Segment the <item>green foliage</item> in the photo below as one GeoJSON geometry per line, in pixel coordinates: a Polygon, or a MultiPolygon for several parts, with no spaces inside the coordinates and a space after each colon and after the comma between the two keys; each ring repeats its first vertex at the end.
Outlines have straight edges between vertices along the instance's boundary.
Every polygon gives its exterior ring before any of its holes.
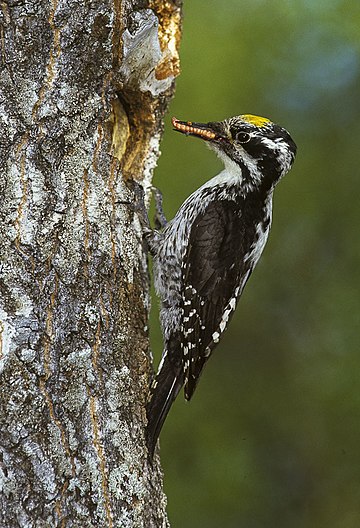
{"type": "MultiPolygon", "coordinates": [[[[244,113],[263,115],[289,128],[299,147],[295,167],[276,189],[273,229],[266,250],[245,291],[231,326],[207,367],[193,401],[188,405],[179,396],[161,434],[162,455],[172,528],[311,528],[357,528],[360,524],[360,388],[359,377],[360,279],[359,208],[360,182],[358,167],[359,148],[360,4],[357,0],[272,0],[229,0],[225,2],[185,0],[184,36],[181,50],[182,68],[170,114],[184,120],[209,121],[244,113]]],[[[201,142],[172,132],[169,115],[155,182],[164,192],[166,212],[170,218],[187,195],[218,171],[221,165],[201,142]]],[[[154,312],[152,327],[153,349],[160,355],[161,339],[154,312]]]]}

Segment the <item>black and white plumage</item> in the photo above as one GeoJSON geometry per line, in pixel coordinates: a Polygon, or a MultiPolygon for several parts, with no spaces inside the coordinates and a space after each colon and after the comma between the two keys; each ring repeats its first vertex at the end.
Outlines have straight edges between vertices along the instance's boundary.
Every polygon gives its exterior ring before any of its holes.
{"type": "Polygon", "coordinates": [[[264,118],[250,115],[242,115],[219,122],[200,123],[184,122],[173,119],[173,128],[185,134],[203,138],[224,162],[225,169],[193,193],[182,205],[173,220],[165,225],[161,231],[146,230],[146,236],[154,261],[155,286],[161,301],[161,311],[160,316],[164,340],[164,351],[157,375],[153,383],[147,410],[147,443],[150,457],[152,457],[159,434],[170,407],[184,384],[184,396],[189,401],[193,394],[204,366],[228,325],[244,287],[262,252],[269,234],[271,222],[273,190],[280,178],[290,170],[296,154],[296,145],[286,130],[264,118]]]}

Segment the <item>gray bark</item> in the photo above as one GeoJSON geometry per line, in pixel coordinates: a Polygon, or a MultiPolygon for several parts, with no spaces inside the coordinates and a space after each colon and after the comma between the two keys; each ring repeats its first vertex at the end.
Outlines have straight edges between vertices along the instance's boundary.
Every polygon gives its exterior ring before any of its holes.
{"type": "Polygon", "coordinates": [[[144,441],[145,405],[152,368],[147,331],[149,302],[147,263],[137,213],[128,203],[133,201],[131,178],[143,182],[148,189],[157,157],[164,113],[173,91],[174,79],[178,72],[178,49],[181,19],[181,0],[91,0],[12,0],[0,2],[0,201],[0,527],[160,527],[168,525],[159,458],[150,467],[144,441]]]}

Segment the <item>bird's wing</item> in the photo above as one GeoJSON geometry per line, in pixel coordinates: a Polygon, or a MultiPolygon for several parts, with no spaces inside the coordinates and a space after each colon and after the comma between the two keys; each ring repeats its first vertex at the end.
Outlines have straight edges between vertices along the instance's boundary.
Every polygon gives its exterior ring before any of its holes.
{"type": "Polygon", "coordinates": [[[216,346],[234,311],[239,296],[251,271],[249,265],[244,258],[249,248],[249,236],[246,232],[240,206],[237,202],[230,200],[221,200],[209,204],[203,213],[199,214],[194,223],[190,233],[189,242],[183,263],[182,277],[184,290],[182,330],[182,345],[184,358],[185,390],[185,399],[190,399],[194,391],[202,369],[212,350],[216,346]]]}

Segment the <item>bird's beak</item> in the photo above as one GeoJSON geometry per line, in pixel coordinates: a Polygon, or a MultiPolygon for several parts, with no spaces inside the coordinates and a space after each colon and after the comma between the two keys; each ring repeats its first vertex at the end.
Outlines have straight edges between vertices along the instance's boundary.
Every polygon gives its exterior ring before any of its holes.
{"type": "Polygon", "coordinates": [[[212,128],[210,123],[199,123],[187,121],[181,121],[173,117],[172,119],[172,123],[174,130],[178,131],[186,135],[190,135],[202,138],[202,139],[210,141],[213,140],[220,139],[221,135],[212,128]]]}

